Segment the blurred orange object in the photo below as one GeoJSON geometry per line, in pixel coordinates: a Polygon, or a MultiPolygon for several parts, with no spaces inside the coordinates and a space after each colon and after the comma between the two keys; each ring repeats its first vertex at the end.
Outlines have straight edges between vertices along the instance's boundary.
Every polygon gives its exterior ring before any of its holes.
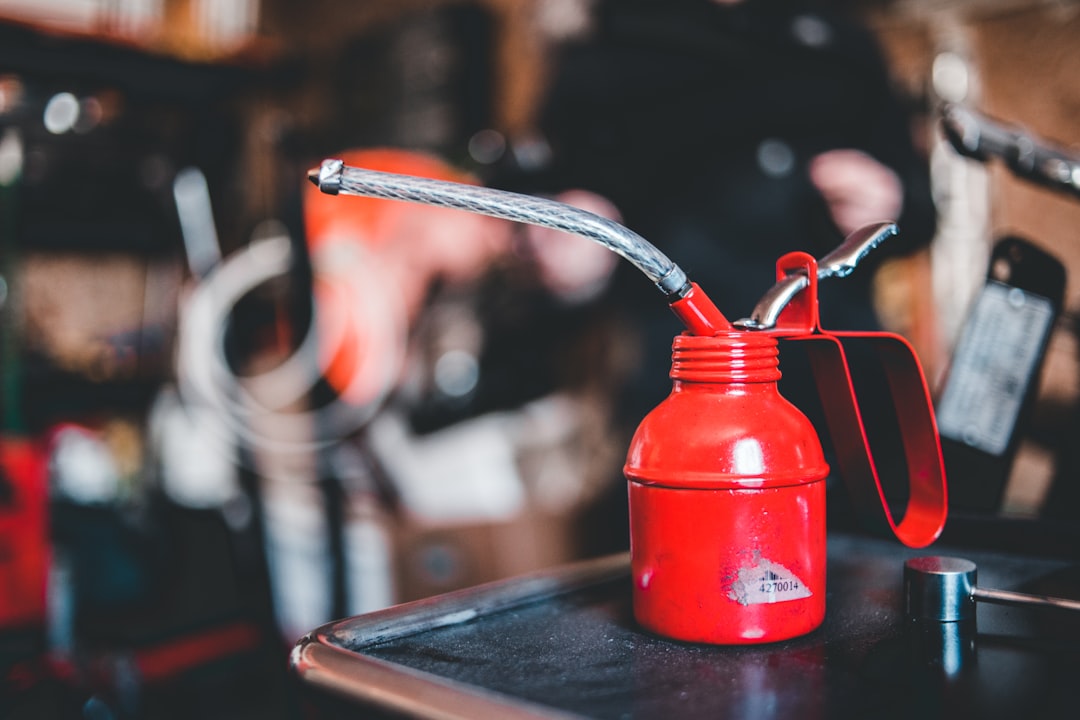
{"type": "MultiPolygon", "coordinates": [[[[392,229],[401,219],[402,213],[415,213],[427,208],[402,202],[363,197],[350,198],[346,201],[324,194],[315,186],[305,182],[304,211],[305,230],[309,248],[313,251],[340,232],[348,232],[372,247],[387,243],[393,236],[392,229]]],[[[375,170],[470,184],[476,184],[475,180],[465,172],[457,170],[438,158],[414,151],[390,148],[377,148],[346,151],[335,156],[349,165],[375,170]]]]}

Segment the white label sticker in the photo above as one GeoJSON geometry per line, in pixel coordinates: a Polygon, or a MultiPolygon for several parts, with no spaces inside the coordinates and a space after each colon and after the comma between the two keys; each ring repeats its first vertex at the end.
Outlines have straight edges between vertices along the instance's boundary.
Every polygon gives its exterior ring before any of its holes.
{"type": "Polygon", "coordinates": [[[1052,303],[1045,298],[996,282],[989,282],[980,294],[957,345],[950,373],[936,411],[939,431],[942,436],[971,446],[992,455],[1001,455],[1007,449],[1022,403],[1035,374],[1039,354],[1051,329],[1054,313],[1052,303]]]}
{"type": "Polygon", "coordinates": [[[752,566],[740,568],[728,594],[729,598],[743,605],[762,604],[771,604],[810,597],[812,594],[808,587],[791,571],[777,563],[762,559],[752,566]]]}

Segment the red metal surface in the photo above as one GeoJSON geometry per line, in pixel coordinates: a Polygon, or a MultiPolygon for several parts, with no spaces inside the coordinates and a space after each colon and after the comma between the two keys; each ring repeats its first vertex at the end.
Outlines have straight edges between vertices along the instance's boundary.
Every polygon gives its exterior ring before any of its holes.
{"type": "Polygon", "coordinates": [[[732,330],[732,326],[711,300],[700,288],[696,283],[691,283],[691,290],[686,296],[670,304],[671,309],[683,323],[691,334],[701,336],[710,336],[722,331],[732,330]]]}
{"type": "Polygon", "coordinates": [[[256,650],[264,640],[258,626],[243,621],[207,629],[174,639],[155,646],[142,648],[134,652],[134,663],[139,672],[140,679],[147,683],[163,682],[174,678],[185,672],[204,666],[214,661],[237,657],[256,650]]]}
{"type": "Polygon", "coordinates": [[[924,547],[936,541],[947,519],[947,486],[939,436],[931,397],[919,359],[911,346],[903,337],[887,332],[835,332],[821,329],[818,309],[816,260],[805,253],[790,253],[777,262],[778,280],[793,272],[806,272],[811,282],[786,308],[769,334],[789,340],[807,341],[810,360],[836,454],[836,461],[856,513],[868,527],[890,533],[908,547],[924,547]],[[899,522],[890,510],[868,439],[845,350],[860,344],[870,348],[883,369],[901,437],[909,481],[907,506],[899,522]]]}
{"type": "Polygon", "coordinates": [[[779,395],[776,340],[765,333],[728,332],[711,337],[682,335],[675,339],[672,371],[673,393],[644,419],[633,438],[624,470],[629,484],[634,613],[638,621],[649,630],[680,640],[721,644],[771,642],[807,633],[819,625],[825,613],[825,480],[828,470],[815,429],[801,412],[779,395]]]}
{"type": "Polygon", "coordinates": [[[51,559],[48,519],[47,459],[44,450],[36,443],[24,438],[0,437],[0,629],[40,626],[45,623],[47,574],[51,559]]]}
{"type": "Polygon", "coordinates": [[[690,330],[673,341],[672,393],[643,420],[631,442],[624,471],[628,481],[634,614],[642,627],[674,639],[719,644],[750,644],[782,640],[810,632],[822,622],[825,611],[826,519],[824,479],[829,472],[814,425],[778,392],[777,338],[810,341],[807,346],[841,473],[858,514],[876,527],[889,529],[902,543],[916,548],[932,544],[943,528],[947,512],[945,474],[931,400],[915,350],[901,337],[888,333],[823,332],[819,324],[816,260],[805,253],[791,253],[777,263],[778,280],[793,272],[805,272],[810,282],[781,313],[776,327],[768,331],[735,331],[695,284],[691,295],[671,307],[690,330]],[[908,507],[898,523],[889,509],[866,434],[844,346],[868,344],[883,368],[900,429],[910,482],[908,507]]]}

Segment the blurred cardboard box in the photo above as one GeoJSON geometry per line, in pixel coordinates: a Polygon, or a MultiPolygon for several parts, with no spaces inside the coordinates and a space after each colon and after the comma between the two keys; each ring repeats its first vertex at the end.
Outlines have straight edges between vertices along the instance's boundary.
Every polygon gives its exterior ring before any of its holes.
{"type": "Polygon", "coordinates": [[[400,601],[414,600],[562,564],[578,558],[576,536],[577,514],[551,514],[527,510],[510,520],[464,524],[443,525],[411,519],[401,522],[395,530],[397,595],[400,601]]]}

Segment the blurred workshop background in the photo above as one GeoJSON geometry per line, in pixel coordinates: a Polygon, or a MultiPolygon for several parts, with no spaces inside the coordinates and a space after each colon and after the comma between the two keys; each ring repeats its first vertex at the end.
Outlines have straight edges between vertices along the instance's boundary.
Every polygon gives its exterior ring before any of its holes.
{"type": "MultiPolygon", "coordinates": [[[[597,288],[544,283],[517,230],[458,213],[321,197],[306,176],[325,157],[343,157],[369,167],[484,184],[508,167],[540,167],[548,152],[535,122],[555,50],[588,26],[588,0],[0,0],[0,716],[12,718],[319,718],[288,674],[287,653],[301,635],[327,621],[621,548],[627,538],[596,509],[619,482],[625,447],[612,422],[612,395],[632,358],[621,326],[588,298],[597,288]]],[[[877,308],[886,326],[912,340],[934,388],[940,388],[972,300],[984,284],[994,242],[1007,235],[1025,238],[1059,257],[1069,276],[1080,267],[1080,206],[1074,197],[1020,178],[1006,166],[961,156],[941,133],[941,107],[960,102],[1063,147],[1080,148],[1080,3],[1073,0],[853,0],[835,4],[863,19],[884,48],[895,89],[913,115],[912,138],[930,166],[939,227],[930,247],[882,266],[875,280],[877,308]]],[[[1046,521],[1075,514],[1080,387],[1076,327],[1080,285],[1069,284],[1045,352],[1034,405],[1009,465],[1005,495],[986,513],[1046,521]]]]}

